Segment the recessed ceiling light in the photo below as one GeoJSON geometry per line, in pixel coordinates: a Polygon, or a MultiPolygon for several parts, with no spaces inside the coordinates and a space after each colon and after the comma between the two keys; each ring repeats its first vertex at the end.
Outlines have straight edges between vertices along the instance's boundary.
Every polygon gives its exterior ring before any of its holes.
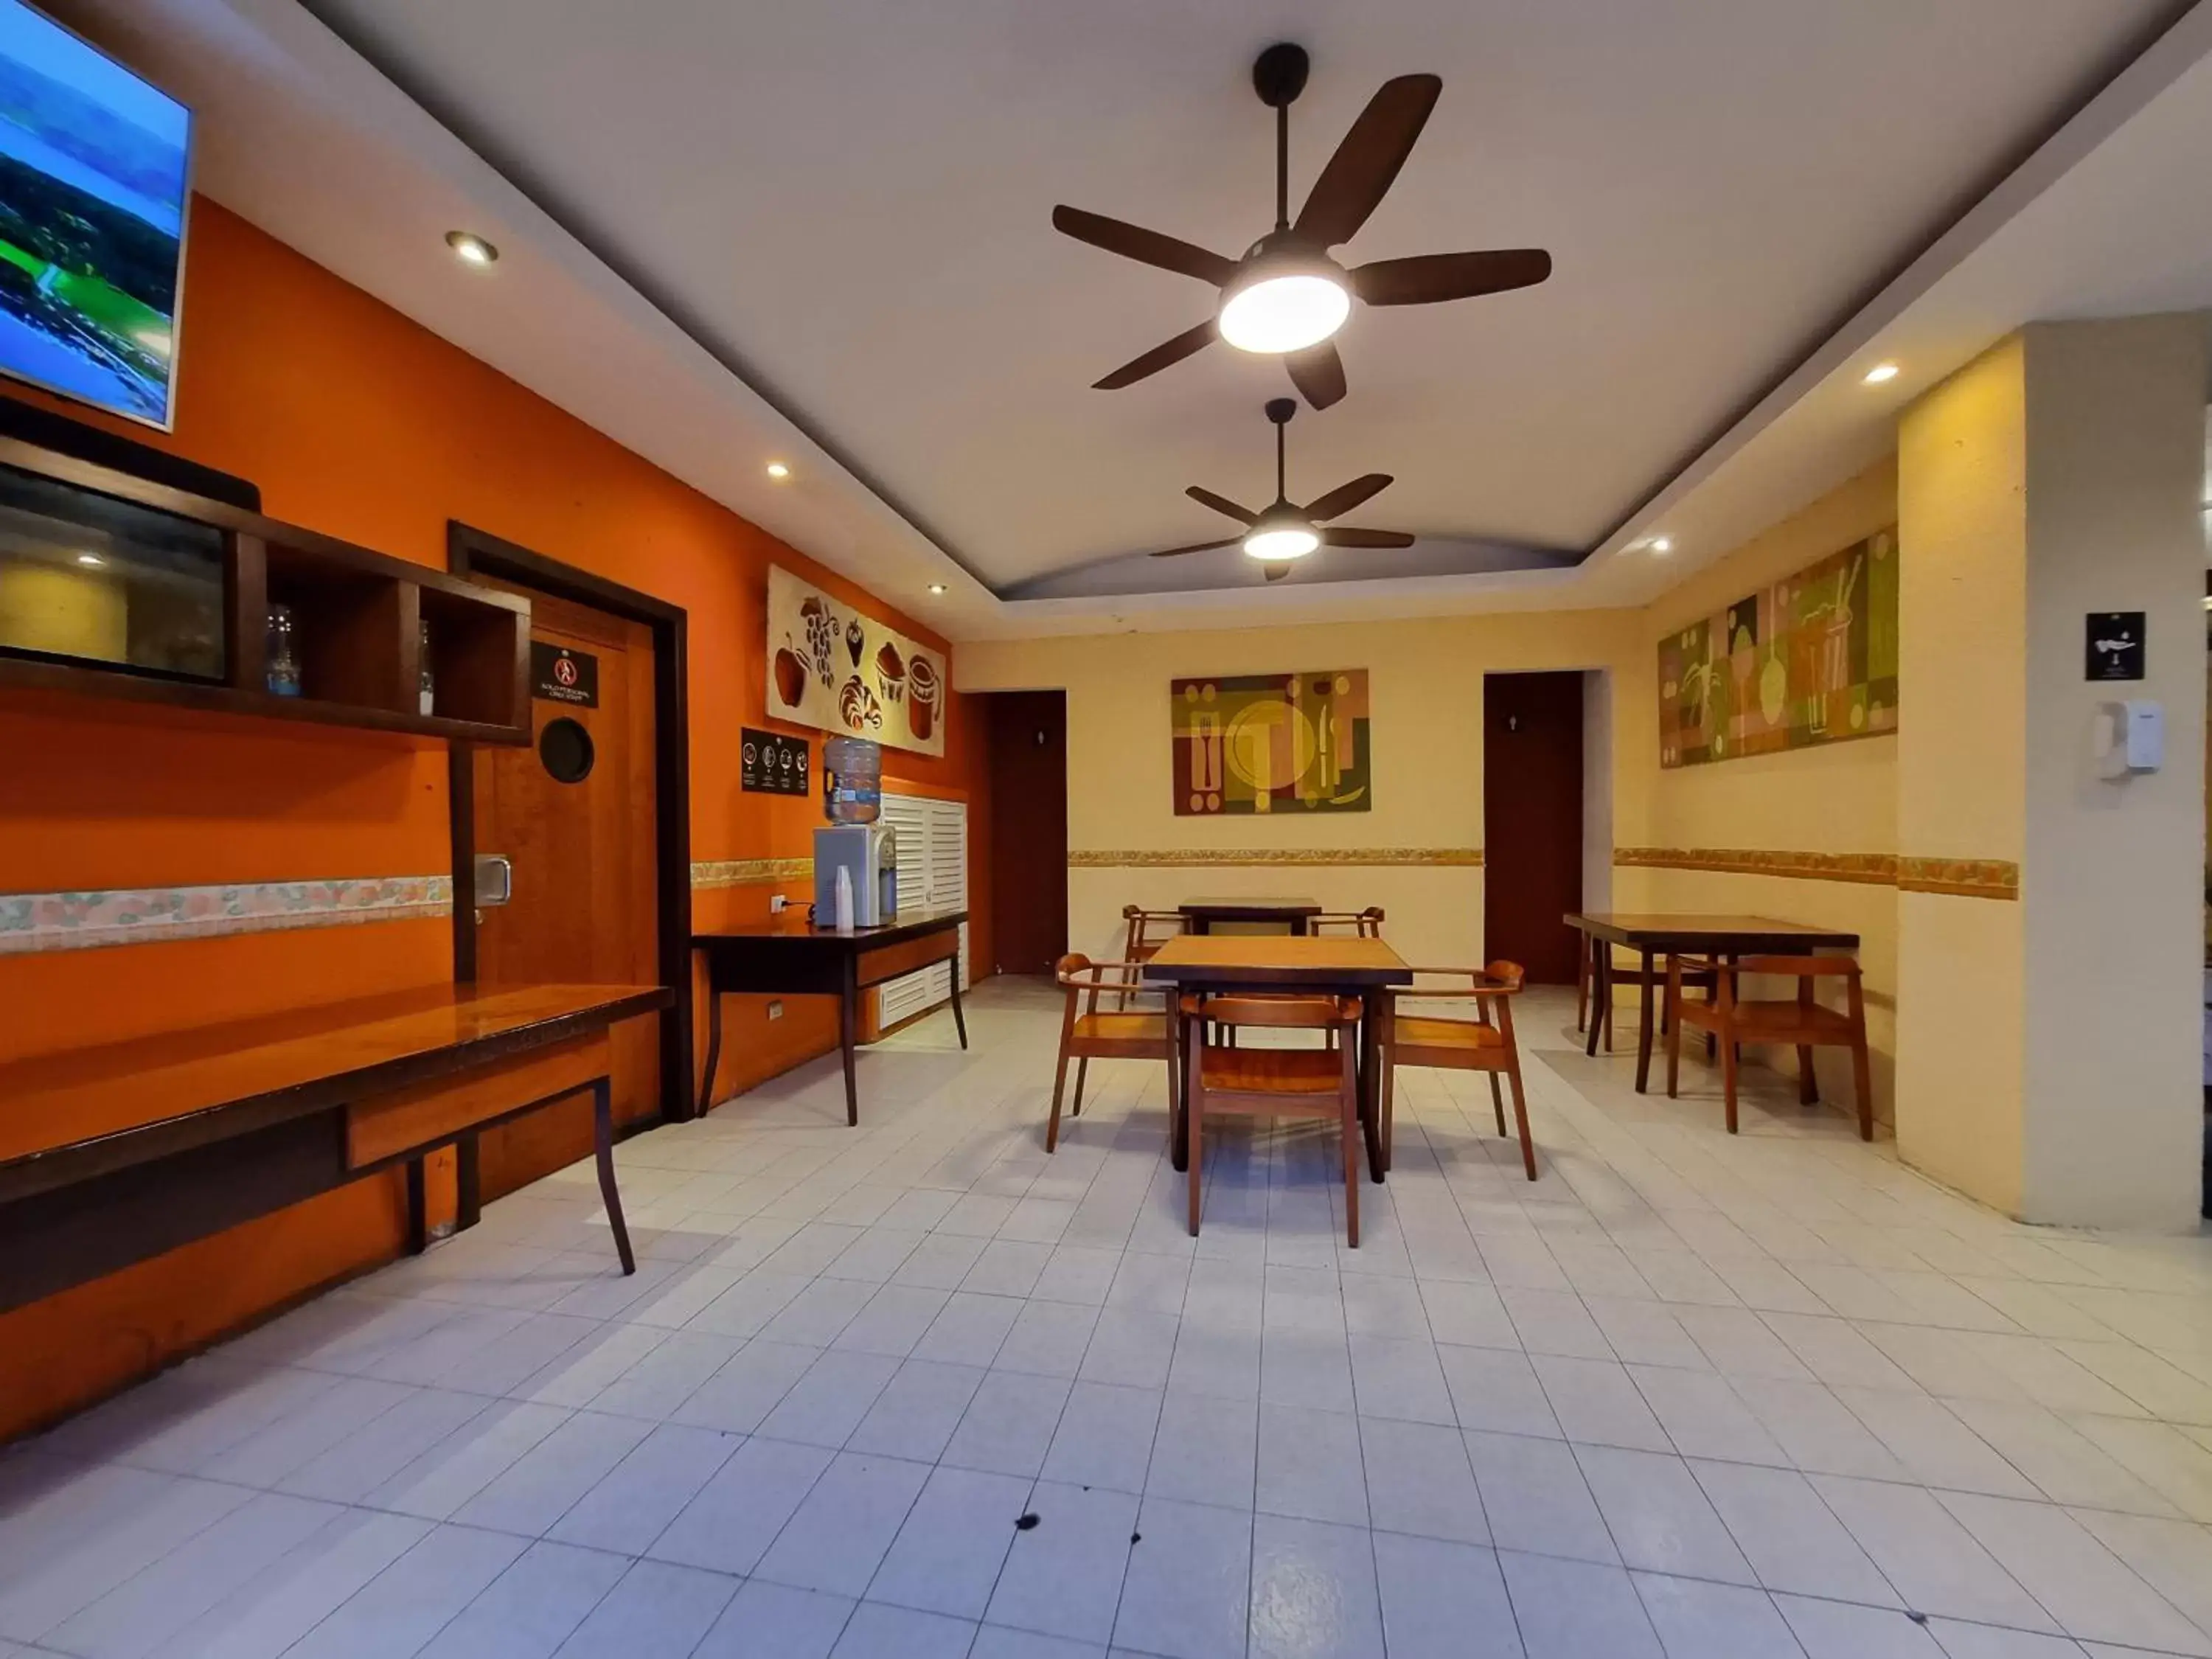
{"type": "Polygon", "coordinates": [[[947,592],[947,586],[943,583],[933,582],[927,585],[927,592],[933,596],[941,596],[947,592]]]}
{"type": "Polygon", "coordinates": [[[102,557],[94,553],[87,552],[77,555],[76,561],[79,565],[88,568],[100,568],[106,562],[102,557]]]}
{"type": "Polygon", "coordinates": [[[791,474],[788,465],[780,461],[768,463],[766,469],[768,476],[773,479],[781,480],[787,478],[791,474]]]}
{"type": "Polygon", "coordinates": [[[1665,556],[1672,551],[1674,544],[1670,538],[1662,536],[1653,538],[1649,544],[1650,551],[1656,555],[1665,556]]]}
{"type": "Polygon", "coordinates": [[[1900,372],[1899,366],[1894,362],[1883,362],[1869,370],[1863,378],[1863,383],[1869,386],[1883,384],[1896,378],[1900,372]]]}
{"type": "Polygon", "coordinates": [[[455,230],[447,232],[445,240],[456,256],[465,263],[481,267],[489,266],[499,258],[499,252],[495,246],[483,238],[465,231],[455,230]]]}

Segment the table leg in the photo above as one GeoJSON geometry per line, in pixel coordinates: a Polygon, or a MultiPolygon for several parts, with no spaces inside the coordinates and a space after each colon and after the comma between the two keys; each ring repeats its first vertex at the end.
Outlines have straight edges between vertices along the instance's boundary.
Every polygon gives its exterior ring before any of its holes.
{"type": "Polygon", "coordinates": [[[465,1231],[477,1224],[481,1218],[480,1137],[473,1132],[462,1135],[456,1143],[457,1198],[456,1232],[465,1231]]]}
{"type": "Polygon", "coordinates": [[[1364,1132],[1370,1179],[1377,1184],[1384,1181],[1389,1160],[1381,1139],[1378,1081],[1380,1073],[1379,1035],[1382,992],[1369,987],[1362,991],[1358,1079],[1360,1115],[1364,1132]]]}
{"type": "Polygon", "coordinates": [[[856,957],[848,957],[844,969],[844,981],[839,1000],[839,1040],[849,1127],[858,1126],[855,1060],[855,1041],[859,1012],[859,994],[856,957]]]}
{"type": "Polygon", "coordinates": [[[1296,915],[1290,918],[1290,932],[1292,937],[1307,937],[1310,933],[1309,919],[1303,915],[1296,915]]]}
{"type": "Polygon", "coordinates": [[[602,1077],[592,1084],[596,1164],[600,1190],[624,1275],[635,1274],[635,1261],[621,1206],[614,1170],[611,1079],[602,1077]]]}
{"type": "Polygon", "coordinates": [[[404,1249],[407,1255],[418,1255],[426,1251],[428,1242],[426,1175],[423,1159],[420,1157],[408,1158],[404,1165],[406,1214],[404,1249]]]}
{"type": "Polygon", "coordinates": [[[1639,1024],[1635,1091],[1641,1095],[1646,1091],[1651,1055],[1654,1024],[1654,954],[1647,950],[1640,954],[1642,983],[1640,988],[1639,1024]]]}
{"type": "Polygon", "coordinates": [[[951,1003],[961,1048],[966,1050],[969,1045],[961,1000],[960,983],[961,963],[956,948],[956,953],[949,962],[950,975],[951,1003]]]}
{"type": "Polygon", "coordinates": [[[710,960],[708,1000],[708,1024],[709,1036],[701,1093],[697,1107],[698,1115],[703,1115],[713,1109],[714,1102],[714,1084],[722,1039],[722,999],[713,982],[710,960]]]}
{"type": "Polygon", "coordinates": [[[1587,936],[1589,950],[1590,972],[1590,1002],[1589,1028],[1586,1044],[1586,1055],[1595,1058],[1612,994],[1610,974],[1611,952],[1609,947],[1593,932],[1587,936]]]}

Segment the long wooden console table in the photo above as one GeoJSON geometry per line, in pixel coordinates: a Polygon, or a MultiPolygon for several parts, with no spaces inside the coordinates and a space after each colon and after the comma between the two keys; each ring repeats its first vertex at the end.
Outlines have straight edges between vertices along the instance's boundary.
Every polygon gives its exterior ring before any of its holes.
{"type": "Polygon", "coordinates": [[[673,991],[661,987],[544,985],[512,988],[437,986],[0,1064],[0,1311],[398,1164],[407,1169],[409,1249],[426,1243],[422,1158],[449,1145],[461,1149],[461,1221],[475,1219],[475,1135],[524,1112],[588,1089],[592,1097],[599,1182],[625,1273],[635,1269],[613,1175],[610,1027],[673,1006],[673,991]]]}
{"type": "Polygon", "coordinates": [[[843,932],[808,922],[802,913],[692,936],[692,945],[702,957],[708,975],[709,1038],[700,1101],[701,1110],[710,1109],[722,1037],[720,999],[727,994],[823,994],[839,998],[839,1032],[848,1125],[858,1125],[855,1053],[861,991],[943,961],[951,962],[951,1003],[962,1048],[968,1047],[959,985],[959,928],[969,915],[963,908],[902,912],[893,923],[843,932]]]}

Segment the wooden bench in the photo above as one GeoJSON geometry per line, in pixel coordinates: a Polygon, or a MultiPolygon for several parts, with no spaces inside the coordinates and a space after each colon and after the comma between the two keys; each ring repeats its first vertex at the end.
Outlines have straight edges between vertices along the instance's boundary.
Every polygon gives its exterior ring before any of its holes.
{"type": "Polygon", "coordinates": [[[574,1093],[592,1093],[599,1187],[624,1273],[635,1271],[612,1167],[611,1026],[672,1006],[673,992],[659,987],[549,985],[511,988],[434,987],[33,1057],[0,1066],[0,1312],[398,1164],[406,1169],[408,1249],[427,1244],[423,1158],[450,1145],[459,1149],[459,1224],[476,1219],[475,1142],[478,1132],[574,1093]]]}

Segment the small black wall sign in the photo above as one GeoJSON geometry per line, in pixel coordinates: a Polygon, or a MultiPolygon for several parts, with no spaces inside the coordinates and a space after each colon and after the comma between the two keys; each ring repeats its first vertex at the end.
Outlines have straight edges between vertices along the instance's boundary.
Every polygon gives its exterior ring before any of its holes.
{"type": "Polygon", "coordinates": [[[2088,613],[2086,619],[2085,678],[2092,682],[2141,681],[2146,677],[2146,612],[2139,611],[2088,613]]]}
{"type": "Polygon", "coordinates": [[[532,697],[587,708],[599,707],[598,659],[592,654],[533,640],[531,647],[532,697]]]}
{"type": "Polygon", "coordinates": [[[805,797],[810,792],[809,748],[807,739],[741,727],[741,789],[744,790],[805,797]]]}

